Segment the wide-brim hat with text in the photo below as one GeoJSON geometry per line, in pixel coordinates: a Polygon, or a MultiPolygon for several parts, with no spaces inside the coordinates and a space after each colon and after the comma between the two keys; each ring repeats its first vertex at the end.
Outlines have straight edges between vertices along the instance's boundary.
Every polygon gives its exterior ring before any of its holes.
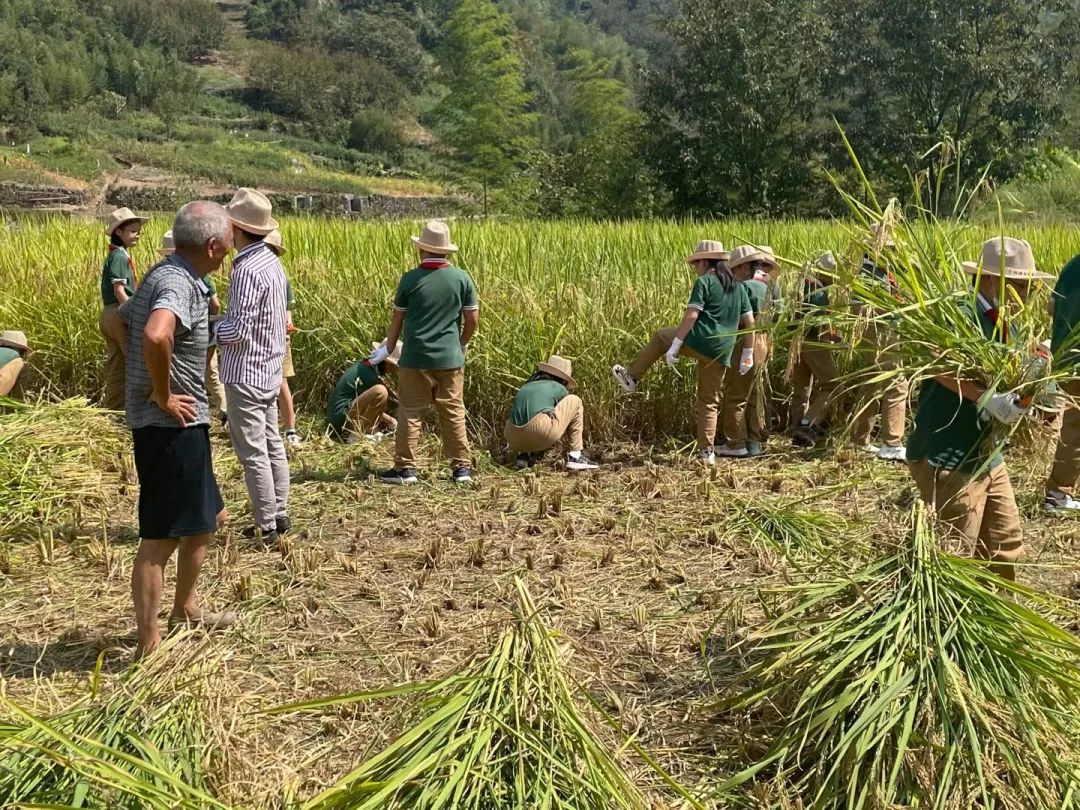
{"type": "Polygon", "coordinates": [[[962,262],[963,270],[972,275],[982,274],[1003,277],[1007,279],[1031,281],[1053,279],[1052,275],[1037,270],[1030,244],[1025,240],[1004,236],[991,238],[983,243],[980,260],[976,262],[962,262]]]}
{"type": "Polygon", "coordinates": [[[714,240],[701,240],[696,246],[693,252],[685,259],[686,263],[692,263],[699,260],[711,260],[726,261],[730,258],[731,253],[725,250],[721,242],[714,240]]]}
{"type": "Polygon", "coordinates": [[[173,254],[175,251],[175,247],[172,230],[168,230],[163,234],[160,247],[158,251],[159,255],[166,257],[173,254]]]}
{"type": "Polygon", "coordinates": [[[572,376],[572,365],[570,361],[557,355],[551,355],[546,362],[539,363],[537,367],[538,371],[545,373],[558,378],[569,384],[574,384],[575,382],[572,376]]]}
{"type": "Polygon", "coordinates": [[[443,220],[432,220],[426,222],[419,236],[410,237],[413,243],[419,248],[429,253],[440,255],[446,255],[458,251],[458,246],[452,242],[449,227],[443,220]]]}
{"type": "Polygon", "coordinates": [[[272,216],[272,206],[268,198],[259,191],[248,188],[239,188],[233,198],[225,207],[229,217],[234,225],[244,231],[259,236],[265,236],[278,228],[278,223],[272,216]]]}
{"type": "Polygon", "coordinates": [[[288,251],[283,245],[280,230],[276,229],[269,233],[264,237],[263,242],[271,248],[279,257],[284,255],[288,251]]]}
{"type": "Polygon", "coordinates": [[[29,351],[29,347],[27,339],[23,332],[14,330],[0,331],[0,347],[7,347],[25,353],[29,351]]]}
{"type": "Polygon", "coordinates": [[[128,207],[123,207],[115,210],[107,215],[105,234],[111,237],[116,230],[121,226],[127,223],[135,221],[142,223],[149,221],[148,217],[137,216],[128,207]]]}
{"type": "MultiPolygon", "coordinates": [[[[390,363],[395,366],[399,365],[403,344],[400,340],[399,341],[393,352],[389,354],[389,355],[384,362],[390,363]]],[[[377,350],[383,348],[386,343],[385,339],[382,343],[378,342],[372,344],[372,349],[377,350]]]]}
{"type": "Polygon", "coordinates": [[[770,247],[749,245],[739,245],[730,252],[729,267],[733,270],[742,265],[755,262],[760,262],[770,265],[770,272],[779,269],[779,265],[770,247]]]}

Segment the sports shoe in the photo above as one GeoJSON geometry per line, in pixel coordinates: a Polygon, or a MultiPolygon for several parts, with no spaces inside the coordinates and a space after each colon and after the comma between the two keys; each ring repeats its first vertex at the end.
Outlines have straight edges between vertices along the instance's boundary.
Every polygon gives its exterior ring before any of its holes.
{"type": "Polygon", "coordinates": [[[303,444],[303,440],[299,433],[294,429],[288,429],[285,434],[285,440],[289,445],[298,446],[303,444]]]}
{"type": "Polygon", "coordinates": [[[380,431],[364,435],[364,438],[371,443],[380,443],[392,435],[390,432],[384,431],[380,431]]]}
{"type": "Polygon", "coordinates": [[[799,426],[793,437],[792,442],[795,447],[804,448],[810,448],[815,446],[825,434],[824,428],[808,424],[799,426]]]}
{"type": "Polygon", "coordinates": [[[746,445],[747,455],[751,457],[757,457],[763,455],[765,451],[762,443],[753,441],[748,441],[746,445]]]}
{"type": "Polygon", "coordinates": [[[877,453],[879,459],[890,461],[906,462],[906,448],[903,446],[892,447],[894,446],[882,446],[877,453]]]}
{"type": "Polygon", "coordinates": [[[1080,511],[1080,501],[1073,498],[1068,494],[1057,491],[1047,492],[1043,504],[1045,510],[1054,513],[1080,511]]]}
{"type": "Polygon", "coordinates": [[[281,535],[287,534],[292,528],[292,523],[290,518],[287,516],[280,516],[276,518],[276,531],[281,535]]]}
{"type": "Polygon", "coordinates": [[[637,381],[633,378],[625,367],[621,365],[616,365],[612,367],[612,374],[624,392],[629,393],[634,393],[637,388],[637,381]]]}
{"type": "Polygon", "coordinates": [[[568,454],[565,468],[569,471],[583,471],[599,469],[599,465],[588,459],[583,453],[579,453],[576,458],[572,455],[568,454]]]}
{"type": "Polygon", "coordinates": [[[277,547],[280,537],[279,533],[276,528],[270,529],[260,529],[256,527],[248,527],[241,531],[241,536],[266,550],[271,550],[277,547]]]}
{"type": "Polygon", "coordinates": [[[452,479],[455,483],[462,484],[467,484],[471,482],[472,476],[472,470],[468,467],[461,467],[453,470],[452,475],[452,479]]]}
{"type": "Polygon", "coordinates": [[[716,456],[738,458],[745,457],[749,455],[748,451],[746,447],[738,448],[733,447],[727,444],[715,447],[715,452],[716,456]]]}
{"type": "Polygon", "coordinates": [[[379,479],[384,483],[390,485],[411,485],[417,482],[416,470],[409,468],[395,468],[382,473],[379,479]]]}
{"type": "Polygon", "coordinates": [[[715,452],[711,449],[706,450],[699,451],[699,457],[702,462],[709,466],[713,466],[715,463],[715,452]]]}
{"type": "Polygon", "coordinates": [[[530,453],[519,453],[515,463],[515,469],[519,471],[528,470],[536,464],[536,458],[534,454],[530,453]]]}
{"type": "Polygon", "coordinates": [[[882,448],[870,442],[862,445],[852,442],[848,446],[854,450],[871,454],[879,454],[882,448]]]}

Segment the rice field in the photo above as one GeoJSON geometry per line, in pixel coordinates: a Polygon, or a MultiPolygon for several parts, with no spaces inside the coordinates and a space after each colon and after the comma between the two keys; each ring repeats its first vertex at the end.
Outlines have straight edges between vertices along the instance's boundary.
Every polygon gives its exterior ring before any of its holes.
{"type": "MultiPolygon", "coordinates": [[[[766,457],[704,469],[690,460],[692,368],[659,371],[631,401],[616,398],[608,368],[681,313],[692,280],[681,259],[700,237],[767,242],[789,263],[783,286],[794,289],[802,261],[826,249],[853,256],[855,226],[841,222],[727,222],[707,224],[457,223],[453,234],[481,293],[481,327],[466,369],[470,427],[479,447],[477,482],[462,492],[439,476],[405,491],[377,485],[372,474],[392,461],[387,445],[341,446],[321,437],[323,401],[337,375],[382,335],[396,278],[411,262],[410,225],[286,220],[283,230],[297,302],[297,396],[306,444],[291,451],[293,532],[279,553],[256,551],[238,536],[247,521],[243,479],[225,436],[214,435],[216,469],[233,520],[215,543],[200,584],[208,607],[237,609],[241,622],[222,636],[180,635],[147,667],[130,668],[134,640],[128,584],[137,539],[129,439],[114,417],[88,406],[99,390],[102,342],[97,332],[97,278],[105,247],[97,222],[12,218],[0,232],[0,327],[24,329],[35,347],[31,385],[46,401],[0,415],[0,802],[0,806],[199,808],[690,808],[1074,807],[1080,771],[1080,648],[1074,570],[1080,523],[1044,517],[1039,508],[1053,436],[1036,431],[1008,453],[1028,548],[1019,586],[1005,593],[962,549],[945,547],[916,507],[905,471],[841,448],[796,452],[777,434],[766,457]],[[572,477],[549,465],[524,476],[501,467],[497,438],[515,385],[553,350],[572,358],[588,412],[587,446],[605,463],[599,472],[572,477]]],[[[1039,261],[1052,272],[1080,250],[1080,234],[1063,228],[1024,228],[1039,261]]],[[[776,415],[783,413],[785,346],[780,339],[771,369],[776,415]]],[[[975,255],[985,229],[950,227],[948,242],[975,255]]],[[[134,256],[144,271],[167,221],[155,219],[134,256]]]]}

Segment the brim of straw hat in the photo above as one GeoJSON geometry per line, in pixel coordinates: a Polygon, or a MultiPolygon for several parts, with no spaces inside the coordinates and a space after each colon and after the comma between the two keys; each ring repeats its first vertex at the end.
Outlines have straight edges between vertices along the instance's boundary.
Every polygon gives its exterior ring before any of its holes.
{"type": "Polygon", "coordinates": [[[25,354],[29,353],[30,350],[28,345],[5,339],[0,339],[0,348],[10,348],[25,354]]]}
{"type": "Polygon", "coordinates": [[[962,262],[963,270],[970,275],[982,275],[1002,276],[1007,279],[1027,281],[1050,280],[1055,279],[1053,275],[1036,270],[1024,268],[1012,268],[1007,266],[1003,268],[984,265],[978,262],[962,262]]]}
{"type": "Polygon", "coordinates": [[[699,260],[709,260],[728,261],[732,255],[729,251],[709,251],[690,254],[684,261],[689,264],[699,260]]]}
{"type": "Polygon", "coordinates": [[[545,362],[540,362],[537,367],[538,371],[554,376],[564,381],[568,384],[575,384],[575,380],[569,375],[560,369],[545,362]]]}
{"type": "Polygon", "coordinates": [[[279,228],[277,221],[273,217],[269,218],[267,225],[256,225],[251,223],[247,223],[230,214],[229,218],[233,225],[246,232],[259,236],[264,236],[279,228]]]}
{"type": "Polygon", "coordinates": [[[169,249],[163,248],[159,248],[157,254],[163,257],[167,257],[175,253],[175,248],[169,249]]]}
{"type": "Polygon", "coordinates": [[[429,244],[422,241],[420,237],[413,236],[409,238],[417,247],[430,253],[442,255],[447,255],[458,251],[458,246],[454,243],[444,246],[438,246],[429,244]]]}
{"type": "Polygon", "coordinates": [[[149,217],[136,216],[122,220],[112,225],[108,226],[105,230],[105,234],[111,237],[115,231],[124,225],[132,222],[136,222],[144,223],[150,221],[149,217]]]}
{"type": "Polygon", "coordinates": [[[760,251],[749,254],[731,263],[729,268],[734,269],[745,264],[756,262],[761,262],[769,265],[772,270],[778,270],[780,266],[776,259],[773,255],[760,251]]]}

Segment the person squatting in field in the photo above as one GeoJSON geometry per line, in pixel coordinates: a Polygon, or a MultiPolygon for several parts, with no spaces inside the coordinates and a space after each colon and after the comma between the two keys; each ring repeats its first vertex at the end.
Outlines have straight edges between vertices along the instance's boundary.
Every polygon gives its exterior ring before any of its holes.
{"type": "Polygon", "coordinates": [[[18,399],[21,394],[21,381],[25,368],[25,360],[30,352],[26,336],[23,332],[14,330],[7,330],[0,333],[0,397],[18,399]]]}
{"type": "Polygon", "coordinates": [[[128,300],[136,291],[138,284],[134,262],[129,251],[139,243],[142,226],[149,218],[137,216],[128,208],[118,208],[107,217],[105,232],[110,241],[108,252],[102,270],[100,286],[103,307],[99,320],[99,327],[106,344],[105,383],[103,406],[110,410],[122,410],[125,406],[125,365],[126,335],[123,322],[118,315],[119,306],[128,300]]]}
{"type": "Polygon", "coordinates": [[[728,264],[731,255],[718,240],[702,240],[686,260],[698,274],[682,322],[678,327],[668,327],[658,330],[629,366],[615,365],[611,370],[623,392],[632,393],[649,369],[662,357],[671,368],[677,365],[681,356],[691,357],[697,361],[698,375],[696,404],[697,442],[700,457],[708,465],[714,464],[717,423],[725,377],[729,372],[738,334],[743,333],[742,348],[736,373],[746,376],[754,366],[755,322],[751,303],[745,286],[737,282],[728,264]]]}
{"type": "MultiPolygon", "coordinates": [[[[370,357],[362,358],[352,365],[340,378],[334,388],[328,404],[327,417],[331,437],[349,444],[356,443],[362,437],[372,441],[379,441],[397,430],[398,422],[387,410],[397,401],[390,378],[396,376],[403,343],[399,341],[393,352],[388,352],[381,362],[373,363],[370,357]]],[[[385,349],[385,342],[373,344],[373,354],[381,355],[385,349]]]]}
{"type": "Polygon", "coordinates": [[[512,453],[516,455],[516,469],[523,470],[533,467],[545,453],[553,448],[565,438],[567,446],[565,466],[568,471],[584,471],[598,469],[598,465],[590,461],[583,453],[584,407],[581,399],[568,391],[575,386],[571,361],[553,354],[546,362],[539,363],[535,372],[516,393],[508,420],[504,429],[504,437],[512,453]]]}

